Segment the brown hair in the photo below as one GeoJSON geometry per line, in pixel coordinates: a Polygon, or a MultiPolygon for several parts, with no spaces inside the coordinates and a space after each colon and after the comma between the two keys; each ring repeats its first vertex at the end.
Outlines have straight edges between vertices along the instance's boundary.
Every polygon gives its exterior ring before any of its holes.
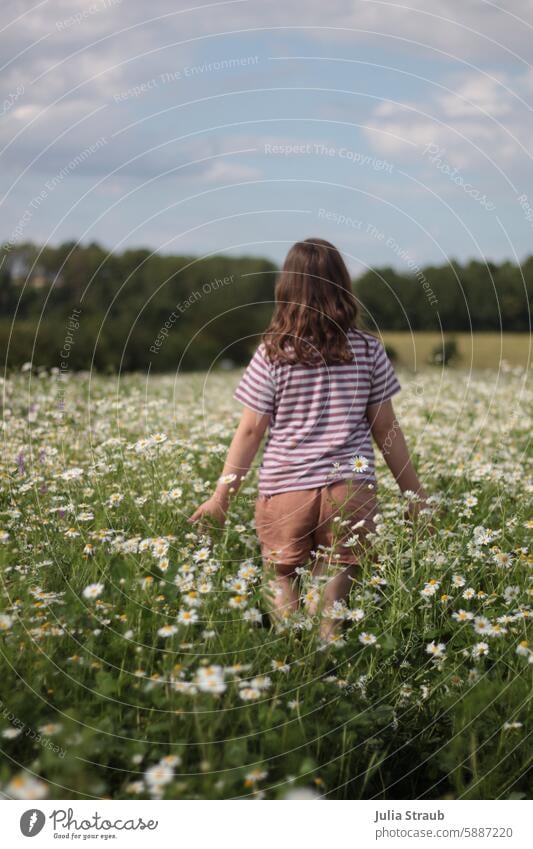
{"type": "Polygon", "coordinates": [[[350,276],[341,254],[333,244],[320,238],[308,238],[293,245],[288,253],[275,286],[275,308],[270,324],[263,336],[267,356],[271,361],[284,362],[299,362],[312,365],[318,362],[337,363],[352,362],[353,354],[347,342],[346,334],[350,328],[354,328],[358,312],[356,300],[352,292],[350,276]]]}

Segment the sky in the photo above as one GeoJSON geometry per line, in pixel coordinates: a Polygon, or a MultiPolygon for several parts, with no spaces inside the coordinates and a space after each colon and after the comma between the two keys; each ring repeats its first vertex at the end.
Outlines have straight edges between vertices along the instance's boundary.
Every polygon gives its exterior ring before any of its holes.
{"type": "Polygon", "coordinates": [[[111,251],[140,246],[166,254],[250,254],[281,261],[292,242],[318,235],[339,245],[354,275],[371,266],[392,266],[404,271],[428,264],[475,259],[520,261],[533,252],[533,0],[509,0],[504,4],[474,0],[391,0],[232,0],[214,3],[117,0],[44,0],[38,3],[4,0],[0,37],[2,102],[0,128],[1,239],[11,245],[30,240],[52,245],[72,240],[85,244],[96,241],[111,251]]]}

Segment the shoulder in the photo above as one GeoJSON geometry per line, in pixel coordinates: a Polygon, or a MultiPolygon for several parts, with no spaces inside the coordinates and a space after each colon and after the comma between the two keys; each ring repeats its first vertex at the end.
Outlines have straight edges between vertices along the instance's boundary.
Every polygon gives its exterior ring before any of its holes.
{"type": "Polygon", "coordinates": [[[363,356],[374,359],[383,345],[378,337],[366,331],[352,328],[348,332],[348,339],[356,355],[360,357],[363,356]]]}
{"type": "Polygon", "coordinates": [[[259,372],[264,375],[273,373],[274,365],[270,360],[267,354],[266,346],[261,342],[256,348],[250,362],[250,365],[254,371],[259,372]]]}

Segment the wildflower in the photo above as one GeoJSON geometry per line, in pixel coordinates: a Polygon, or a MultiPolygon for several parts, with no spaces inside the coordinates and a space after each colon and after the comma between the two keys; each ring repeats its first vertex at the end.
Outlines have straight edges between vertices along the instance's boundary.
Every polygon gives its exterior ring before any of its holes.
{"type": "Polygon", "coordinates": [[[13,621],[12,617],[6,614],[0,614],[0,631],[6,631],[12,629],[13,621]]]}
{"type": "Polygon", "coordinates": [[[262,622],[262,615],[259,609],[255,608],[250,608],[245,610],[243,614],[243,618],[244,620],[252,623],[259,624],[262,622]]]}
{"type": "Polygon", "coordinates": [[[518,645],[516,649],[516,653],[520,656],[530,656],[531,652],[528,641],[523,639],[518,645]]]}
{"type": "Polygon", "coordinates": [[[246,774],[244,783],[246,787],[251,787],[255,786],[258,782],[263,781],[268,776],[268,771],[255,768],[246,774]]]}
{"type": "Polygon", "coordinates": [[[246,596],[242,595],[237,595],[230,598],[229,603],[230,608],[241,608],[246,606],[247,600],[246,596]]]}
{"type": "Polygon", "coordinates": [[[217,695],[223,693],[226,689],[226,684],[224,680],[224,671],[221,666],[214,665],[206,667],[200,667],[196,674],[195,683],[200,691],[211,693],[217,695]]]}
{"type": "Polygon", "coordinates": [[[490,634],[492,627],[490,620],[487,618],[482,616],[478,616],[474,618],[474,630],[479,634],[490,634]]]}
{"type": "Polygon", "coordinates": [[[102,593],[104,589],[104,585],[101,583],[93,583],[86,586],[82,593],[84,598],[89,599],[95,599],[99,597],[102,593]]]}
{"type": "Polygon", "coordinates": [[[357,473],[361,473],[367,471],[369,468],[369,462],[364,456],[360,455],[355,455],[352,459],[351,463],[353,471],[357,473]]]}
{"type": "Polygon", "coordinates": [[[328,647],[340,648],[346,645],[346,640],[342,633],[333,632],[328,635],[325,641],[324,647],[330,646],[328,647]]]}
{"type": "Polygon", "coordinates": [[[22,733],[22,729],[18,728],[10,727],[3,730],[1,736],[5,739],[14,739],[18,737],[22,733]]]}
{"type": "Polygon", "coordinates": [[[500,551],[494,555],[494,560],[499,568],[509,568],[512,564],[513,560],[513,556],[508,553],[500,551]]]}
{"type": "Polygon", "coordinates": [[[179,755],[172,754],[166,755],[161,759],[160,763],[168,765],[172,767],[180,766],[182,762],[182,758],[179,755]]]}
{"type": "Polygon", "coordinates": [[[138,780],[129,783],[126,785],[125,790],[128,793],[134,795],[140,795],[144,790],[145,786],[143,781],[138,780]]]}
{"type": "Polygon", "coordinates": [[[230,474],[223,475],[219,477],[218,482],[218,483],[223,484],[230,484],[234,482],[237,478],[237,475],[234,473],[228,473],[230,474]]]}
{"type": "Polygon", "coordinates": [[[275,671],[286,673],[290,672],[290,665],[284,661],[278,660],[271,660],[271,668],[275,671]]]}
{"type": "Polygon", "coordinates": [[[83,476],[84,472],[83,468],[76,467],[72,467],[74,468],[68,469],[59,476],[65,481],[78,480],[83,476]]]}
{"type": "Polygon", "coordinates": [[[434,659],[442,659],[445,655],[446,643],[435,643],[435,640],[426,645],[426,653],[430,654],[434,659]]]}
{"type": "Polygon", "coordinates": [[[435,595],[437,591],[440,587],[440,582],[435,579],[431,579],[430,581],[426,582],[423,589],[420,591],[420,595],[424,597],[431,597],[435,595]]]}
{"type": "Polygon", "coordinates": [[[346,620],[354,622],[359,622],[364,618],[365,614],[364,610],[360,608],[355,608],[346,610],[346,620]]]}
{"type": "Polygon", "coordinates": [[[48,723],[43,725],[38,728],[39,732],[45,736],[52,736],[62,731],[63,727],[60,723],[48,723]]]}
{"type": "Polygon", "coordinates": [[[194,607],[200,607],[202,604],[202,600],[199,596],[198,592],[194,591],[195,590],[191,590],[183,596],[183,600],[186,605],[191,608],[194,607]]]}
{"type": "Polygon", "coordinates": [[[146,770],[144,774],[144,778],[151,791],[152,790],[158,790],[172,781],[175,772],[171,766],[160,761],[159,763],[146,770]]]}
{"type": "Polygon", "coordinates": [[[478,642],[472,647],[472,651],[471,653],[473,658],[477,658],[488,655],[489,651],[489,647],[488,643],[484,642],[478,642]]]}
{"type": "Polygon", "coordinates": [[[462,594],[462,596],[465,600],[469,600],[475,597],[476,593],[474,589],[470,587],[465,590],[462,594]]]}
{"type": "Polygon", "coordinates": [[[254,701],[260,698],[262,692],[257,688],[246,686],[239,690],[239,697],[244,701],[254,701]]]}
{"type": "Polygon", "coordinates": [[[359,640],[363,645],[368,646],[375,645],[377,642],[377,638],[374,634],[363,632],[359,636],[359,640]]]}
{"type": "Polygon", "coordinates": [[[474,619],[474,614],[470,612],[463,609],[460,609],[452,614],[452,618],[459,622],[463,622],[474,619]]]}
{"type": "Polygon", "coordinates": [[[319,794],[311,788],[305,787],[299,787],[288,791],[284,795],[284,800],[304,800],[302,801],[311,800],[316,800],[320,798],[319,794]]]}
{"type": "Polygon", "coordinates": [[[173,625],[166,625],[157,630],[157,635],[163,638],[168,638],[172,636],[177,633],[177,627],[173,625]]]}
{"type": "Polygon", "coordinates": [[[264,690],[269,688],[271,686],[272,682],[269,676],[258,676],[254,678],[249,682],[251,687],[256,688],[260,690],[264,690]]]}
{"type": "Polygon", "coordinates": [[[452,586],[456,588],[461,588],[465,585],[466,581],[465,581],[464,577],[458,574],[454,574],[452,577],[452,586]]]}
{"type": "Polygon", "coordinates": [[[190,625],[196,623],[198,620],[198,615],[195,609],[187,610],[183,609],[178,612],[178,623],[185,625],[190,625]]]}
{"type": "Polygon", "coordinates": [[[25,800],[37,800],[46,798],[48,794],[48,786],[42,781],[26,772],[21,772],[12,778],[5,789],[5,793],[9,798],[25,800]]]}
{"type": "Polygon", "coordinates": [[[518,730],[523,727],[523,723],[518,721],[514,721],[512,722],[506,721],[502,727],[503,730],[518,730]]]}

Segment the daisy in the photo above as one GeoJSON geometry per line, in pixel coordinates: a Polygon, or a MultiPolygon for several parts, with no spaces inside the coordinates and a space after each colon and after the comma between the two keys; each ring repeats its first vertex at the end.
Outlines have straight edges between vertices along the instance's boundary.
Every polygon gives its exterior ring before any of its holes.
{"type": "Polygon", "coordinates": [[[48,787],[44,782],[28,773],[23,772],[18,774],[10,781],[5,789],[6,794],[9,798],[25,800],[37,800],[46,798],[48,794],[48,787]]]}
{"type": "Polygon", "coordinates": [[[3,730],[1,736],[5,739],[14,739],[18,737],[22,733],[22,729],[10,727],[3,730]]]}
{"type": "Polygon", "coordinates": [[[12,617],[6,614],[0,614],[0,631],[5,631],[10,630],[13,624],[13,620],[12,617]]]}
{"type": "Polygon", "coordinates": [[[446,643],[435,643],[435,640],[426,645],[426,653],[430,654],[434,659],[442,659],[445,655],[446,643]]]}
{"type": "Polygon", "coordinates": [[[144,791],[145,786],[143,781],[138,780],[129,783],[126,785],[125,790],[128,794],[139,795],[144,791]]]}
{"type": "Polygon", "coordinates": [[[490,634],[492,629],[491,621],[487,618],[482,616],[477,616],[474,620],[474,630],[479,634],[490,634]]]}
{"type": "Polygon", "coordinates": [[[86,586],[82,593],[84,598],[89,599],[95,599],[99,597],[102,593],[104,589],[104,585],[101,583],[93,583],[86,586]]]}
{"type": "Polygon", "coordinates": [[[489,651],[489,647],[488,643],[484,642],[477,642],[472,648],[472,657],[477,658],[488,655],[489,651]]]}
{"type": "Polygon", "coordinates": [[[359,473],[366,472],[369,468],[369,462],[364,456],[360,455],[355,455],[351,461],[351,465],[354,472],[359,473]]]}
{"type": "Polygon", "coordinates": [[[144,774],[144,779],[151,790],[161,788],[172,781],[174,774],[174,770],[170,765],[166,764],[162,762],[162,761],[146,770],[144,774]]]}
{"type": "Polygon", "coordinates": [[[513,556],[511,554],[504,552],[497,552],[494,556],[494,560],[499,568],[509,568],[512,564],[513,560],[513,556]]]}
{"type": "Polygon", "coordinates": [[[185,625],[190,625],[196,623],[198,620],[198,615],[195,609],[187,610],[183,609],[178,612],[178,623],[185,625]]]}
{"type": "Polygon", "coordinates": [[[523,639],[518,645],[516,649],[516,653],[521,656],[529,656],[531,652],[528,641],[523,639]]]}
{"type": "Polygon", "coordinates": [[[224,671],[221,666],[213,665],[206,667],[200,667],[196,674],[195,683],[200,691],[211,693],[216,695],[221,694],[226,691],[226,685],[224,679],[224,671]]]}
{"type": "Polygon", "coordinates": [[[268,774],[268,771],[255,768],[246,774],[245,779],[245,786],[252,786],[266,778],[268,774]]]}
{"type": "Polygon", "coordinates": [[[365,632],[362,632],[359,636],[359,640],[363,645],[368,646],[375,645],[377,641],[377,637],[373,634],[365,632]]]}
{"type": "Polygon", "coordinates": [[[237,595],[230,598],[229,603],[230,608],[241,608],[246,606],[247,600],[246,596],[242,595],[237,595]]]}
{"type": "Polygon", "coordinates": [[[244,701],[255,701],[261,697],[261,691],[256,688],[247,686],[239,689],[239,697],[244,701]]]}
{"type": "Polygon", "coordinates": [[[456,612],[452,613],[452,618],[459,622],[463,622],[474,619],[474,615],[470,612],[463,609],[461,609],[456,612]]]}
{"type": "Polygon", "coordinates": [[[177,627],[173,625],[166,625],[157,630],[157,635],[163,638],[168,638],[172,636],[177,633],[177,627]]]}

